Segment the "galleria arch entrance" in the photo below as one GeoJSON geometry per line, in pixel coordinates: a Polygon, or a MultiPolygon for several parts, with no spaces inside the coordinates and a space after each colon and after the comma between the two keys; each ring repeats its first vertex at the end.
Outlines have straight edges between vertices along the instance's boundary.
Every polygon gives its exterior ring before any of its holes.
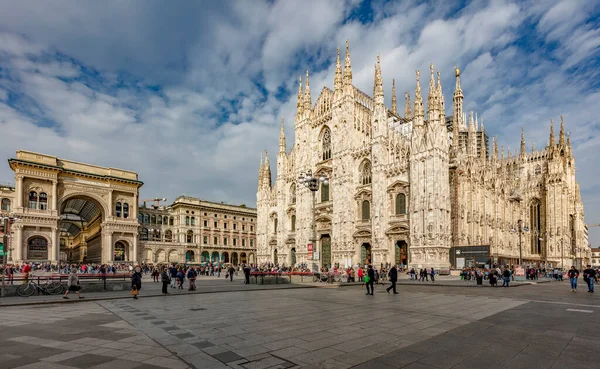
{"type": "MultiPolygon", "coordinates": [[[[105,217],[103,208],[96,199],[86,196],[80,195],[70,197],[62,202],[60,208],[59,223],[59,227],[61,242],[66,248],[68,262],[75,262],[102,263],[102,225],[105,217]]],[[[123,242],[115,244],[113,253],[111,251],[113,261],[125,261],[126,248],[123,242]]]]}
{"type": "Polygon", "coordinates": [[[13,199],[11,209],[14,216],[21,219],[14,227],[12,262],[19,263],[26,261],[73,262],[103,263],[130,262],[140,260],[137,252],[137,236],[138,232],[137,211],[139,188],[143,185],[135,172],[113,168],[104,167],[58,158],[54,156],[19,150],[14,157],[8,160],[10,167],[15,172],[15,186],[8,189],[13,199]]]}

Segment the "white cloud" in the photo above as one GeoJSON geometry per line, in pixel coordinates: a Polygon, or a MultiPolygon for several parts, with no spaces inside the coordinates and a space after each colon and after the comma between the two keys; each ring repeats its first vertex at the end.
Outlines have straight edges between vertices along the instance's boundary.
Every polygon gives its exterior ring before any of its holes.
{"type": "MultiPolygon", "coordinates": [[[[141,196],[176,196],[182,192],[217,201],[254,204],[259,154],[267,148],[274,164],[281,115],[285,116],[288,147],[293,143],[293,118],[296,106],[297,77],[309,69],[314,102],[323,87],[333,85],[335,50],[350,39],[354,83],[369,94],[373,85],[373,63],[381,52],[386,102],[390,105],[391,79],[395,78],[401,108],[403,91],[414,91],[415,69],[422,69],[422,87],[427,88],[429,62],[441,69],[448,113],[452,110],[453,65],[461,66],[466,108],[476,110],[485,121],[487,129],[507,146],[518,147],[520,127],[525,125],[527,138],[542,148],[548,137],[548,119],[562,114],[572,135],[588,221],[600,221],[599,175],[595,171],[598,140],[599,88],[592,83],[599,75],[589,65],[597,62],[600,28],[588,19],[598,9],[586,1],[473,1],[457,13],[452,2],[372,2],[374,24],[346,18],[359,5],[358,1],[297,3],[286,1],[252,1],[170,4],[109,1],[98,4],[65,1],[51,5],[14,2],[0,3],[0,127],[3,133],[0,157],[11,157],[16,149],[30,149],[97,164],[137,170],[145,184],[141,196]],[[7,103],[9,93],[20,98],[7,103]],[[525,33],[531,43],[523,47],[525,33]]],[[[10,168],[0,166],[0,178],[11,179],[10,168]]]]}

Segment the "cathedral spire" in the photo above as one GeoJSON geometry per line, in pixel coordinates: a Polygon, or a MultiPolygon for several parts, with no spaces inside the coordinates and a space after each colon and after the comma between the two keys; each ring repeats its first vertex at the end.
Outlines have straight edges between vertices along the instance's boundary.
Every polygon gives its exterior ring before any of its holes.
{"type": "Polygon", "coordinates": [[[391,106],[393,114],[397,114],[397,101],[396,94],[395,79],[393,79],[392,82],[392,106],[391,106]]]}
{"type": "Polygon", "coordinates": [[[282,115],[281,122],[281,126],[279,144],[279,149],[280,153],[286,153],[286,146],[285,131],[284,122],[284,118],[282,115]]]}
{"type": "Polygon", "coordinates": [[[265,149],[265,161],[263,175],[263,182],[264,186],[270,188],[271,186],[271,173],[268,153],[265,149]]]}
{"type": "Polygon", "coordinates": [[[501,147],[501,160],[503,161],[505,157],[505,153],[504,146],[503,144],[501,147]]]}
{"type": "Polygon", "coordinates": [[[496,137],[493,137],[492,140],[493,159],[495,161],[499,160],[498,159],[498,145],[496,137]]]}
{"type": "Polygon", "coordinates": [[[405,99],[404,118],[407,119],[412,119],[413,117],[412,109],[411,104],[410,93],[408,90],[405,94],[405,99]]]}
{"type": "Polygon", "coordinates": [[[456,82],[455,89],[453,97],[453,130],[455,125],[458,130],[464,125],[463,116],[463,94],[460,85],[460,71],[456,66],[455,71],[456,82]]]}
{"type": "Polygon", "coordinates": [[[374,99],[376,104],[384,104],[384,99],[383,82],[380,61],[380,56],[378,53],[377,58],[377,62],[375,66],[375,70],[374,93],[374,99]]]}
{"type": "Polygon", "coordinates": [[[414,113],[414,117],[423,117],[424,115],[424,110],[420,84],[420,72],[418,69],[416,72],[416,88],[415,92],[414,113]]]}
{"type": "Polygon", "coordinates": [[[550,130],[549,145],[550,147],[554,147],[556,143],[555,139],[554,130],[553,121],[554,120],[550,119],[550,130]]]}
{"type": "Polygon", "coordinates": [[[435,113],[438,109],[437,102],[437,92],[435,86],[434,69],[434,65],[430,63],[430,80],[428,96],[428,120],[431,121],[435,119],[435,113]]]}
{"type": "Polygon", "coordinates": [[[567,151],[568,155],[571,155],[572,151],[571,144],[570,134],[568,134],[567,137],[567,151]]]}
{"type": "Polygon", "coordinates": [[[343,85],[343,81],[341,64],[340,59],[340,49],[338,46],[337,51],[336,68],[334,82],[334,86],[335,92],[336,94],[340,94],[342,93],[343,85]]]}
{"type": "Polygon", "coordinates": [[[474,120],[473,117],[473,112],[472,110],[469,114],[469,131],[476,131],[475,126],[474,120]]]}
{"type": "Polygon", "coordinates": [[[344,68],[343,83],[348,86],[352,85],[352,70],[350,56],[349,42],[350,41],[346,40],[346,48],[345,59],[344,68]]]}
{"type": "Polygon", "coordinates": [[[534,142],[532,139],[531,146],[531,152],[533,153],[535,150],[534,142]]]}
{"type": "Polygon", "coordinates": [[[526,152],[524,127],[522,127],[521,137],[520,148],[520,152],[521,156],[525,156],[526,152]]]}
{"type": "Polygon", "coordinates": [[[302,86],[302,76],[300,76],[299,79],[298,93],[297,106],[297,112],[299,115],[303,112],[304,100],[304,96],[302,86]]]}
{"type": "Polygon", "coordinates": [[[437,90],[438,100],[440,115],[440,120],[443,125],[445,125],[445,106],[443,93],[441,81],[441,74],[439,70],[437,72],[437,90]]]}
{"type": "Polygon", "coordinates": [[[566,146],[565,145],[565,135],[564,120],[562,114],[560,117],[561,124],[560,122],[559,144],[562,147],[566,146]]]}
{"type": "Polygon", "coordinates": [[[306,76],[306,83],[304,97],[304,110],[306,111],[310,111],[312,107],[312,101],[310,88],[309,77],[309,73],[307,69],[306,76]]]}
{"type": "Polygon", "coordinates": [[[481,132],[480,141],[480,157],[482,161],[485,161],[487,156],[487,147],[485,139],[485,133],[483,119],[482,121],[480,134],[481,132]]]}

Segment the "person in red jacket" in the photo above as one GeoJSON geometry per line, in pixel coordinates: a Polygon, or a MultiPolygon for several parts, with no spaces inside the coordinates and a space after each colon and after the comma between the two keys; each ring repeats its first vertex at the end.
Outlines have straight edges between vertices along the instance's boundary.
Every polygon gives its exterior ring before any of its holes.
{"type": "Polygon", "coordinates": [[[22,270],[23,277],[25,281],[24,283],[27,284],[28,282],[29,275],[31,271],[31,267],[28,263],[24,263],[22,270]]]}

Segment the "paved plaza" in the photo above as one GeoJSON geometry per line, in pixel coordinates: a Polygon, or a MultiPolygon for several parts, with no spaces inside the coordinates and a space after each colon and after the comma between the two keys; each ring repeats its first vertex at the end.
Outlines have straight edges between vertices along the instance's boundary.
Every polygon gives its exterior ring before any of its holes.
{"type": "Polygon", "coordinates": [[[400,295],[387,294],[382,287],[377,288],[374,296],[366,296],[359,286],[339,288],[303,288],[255,290],[239,290],[239,286],[223,287],[224,292],[160,297],[5,307],[0,308],[0,367],[25,369],[214,368],[407,368],[414,369],[437,368],[593,368],[600,359],[597,348],[600,337],[600,299],[582,289],[576,293],[570,292],[566,283],[552,282],[506,289],[417,286],[400,286],[400,295]]]}

